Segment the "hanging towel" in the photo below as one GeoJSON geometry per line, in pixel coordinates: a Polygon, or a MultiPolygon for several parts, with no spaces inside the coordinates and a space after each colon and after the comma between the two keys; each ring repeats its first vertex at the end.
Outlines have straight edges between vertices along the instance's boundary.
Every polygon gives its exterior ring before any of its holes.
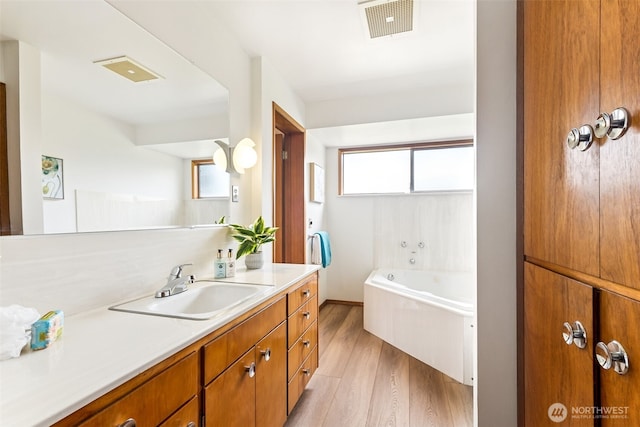
{"type": "MultiPolygon", "coordinates": [[[[329,236],[326,231],[320,231],[314,234],[319,241],[320,250],[322,263],[322,266],[326,268],[331,262],[331,250],[329,236]]],[[[314,237],[314,241],[316,240],[314,237]]]]}
{"type": "Polygon", "coordinates": [[[311,263],[317,265],[322,265],[322,258],[320,242],[320,235],[315,234],[311,236],[311,263]]]}

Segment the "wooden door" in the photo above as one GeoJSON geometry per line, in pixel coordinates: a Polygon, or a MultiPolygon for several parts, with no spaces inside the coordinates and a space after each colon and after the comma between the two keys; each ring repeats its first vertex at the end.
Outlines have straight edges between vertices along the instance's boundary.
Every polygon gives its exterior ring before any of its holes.
{"type": "Polygon", "coordinates": [[[640,424],[640,370],[638,369],[640,362],[640,302],[605,291],[600,294],[600,326],[599,341],[607,344],[613,340],[618,341],[626,351],[629,359],[629,371],[623,375],[616,373],[613,368],[606,370],[599,368],[600,386],[600,406],[607,417],[603,417],[601,427],[607,427],[611,426],[624,427],[640,424]]]}
{"type": "MultiPolygon", "coordinates": [[[[563,425],[564,426],[594,426],[594,419],[571,418],[572,407],[594,407],[593,324],[593,291],[591,287],[526,262],[525,267],[524,347],[524,383],[525,393],[524,412],[525,426],[530,427],[563,425]],[[587,332],[586,348],[580,349],[575,344],[567,345],[562,336],[564,322],[574,323],[580,321],[587,332]],[[552,421],[549,411],[553,404],[562,404],[566,410],[566,419],[559,425],[558,420],[552,421]]],[[[555,416],[562,416],[562,412],[556,412],[555,416]]]]}
{"type": "Polygon", "coordinates": [[[597,276],[599,272],[599,148],[596,142],[587,151],[571,150],[565,142],[570,129],[595,121],[598,108],[599,40],[599,0],[573,0],[541,1],[533,0],[524,2],[524,246],[524,255],[597,276]]]}
{"type": "Polygon", "coordinates": [[[640,290],[640,0],[602,0],[601,39],[601,67],[600,90],[601,94],[600,111],[609,113],[617,107],[625,107],[631,114],[631,127],[620,139],[614,140],[607,138],[602,140],[601,145],[600,189],[601,235],[601,277],[640,290]]]}
{"type": "Polygon", "coordinates": [[[274,168],[274,225],[279,227],[274,248],[274,262],[303,264],[306,260],[306,253],[307,239],[305,213],[305,160],[305,129],[281,108],[274,103],[273,108],[274,168]]]}
{"type": "Polygon", "coordinates": [[[286,376],[287,368],[287,348],[286,344],[287,324],[283,322],[256,345],[256,426],[271,427],[284,425],[287,417],[287,380],[286,376]]]}
{"type": "Polygon", "coordinates": [[[256,396],[255,383],[255,375],[251,376],[247,369],[253,365],[255,369],[255,350],[253,346],[248,352],[241,356],[239,360],[228,368],[205,388],[205,422],[207,427],[246,427],[255,425],[255,400],[256,396]]]}

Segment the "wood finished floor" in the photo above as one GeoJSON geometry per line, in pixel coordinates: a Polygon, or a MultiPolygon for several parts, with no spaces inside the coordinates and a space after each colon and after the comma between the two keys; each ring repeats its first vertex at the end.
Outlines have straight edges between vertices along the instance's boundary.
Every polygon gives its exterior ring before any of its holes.
{"type": "Polygon", "coordinates": [[[319,346],[320,366],[287,421],[284,427],[359,427],[399,426],[418,427],[464,427],[473,425],[472,387],[463,385],[436,370],[377,338],[363,329],[363,314],[362,307],[334,304],[326,304],[319,313],[319,346]]]}

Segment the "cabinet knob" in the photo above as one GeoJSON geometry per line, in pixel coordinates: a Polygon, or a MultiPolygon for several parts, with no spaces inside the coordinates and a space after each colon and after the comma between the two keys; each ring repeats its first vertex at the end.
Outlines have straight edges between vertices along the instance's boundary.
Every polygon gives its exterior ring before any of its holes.
{"type": "Polygon", "coordinates": [[[306,368],[305,368],[303,369],[302,370],[303,374],[307,376],[311,374],[311,370],[306,368]]]}
{"type": "Polygon", "coordinates": [[[302,295],[307,298],[310,296],[311,292],[309,289],[302,291],[302,295]]]}
{"type": "Polygon", "coordinates": [[[309,311],[305,311],[307,312],[303,312],[302,314],[305,319],[309,319],[311,314],[309,311]]]}
{"type": "Polygon", "coordinates": [[[306,348],[310,347],[311,342],[309,341],[311,340],[304,340],[302,343],[305,348],[306,346],[306,348]]]}
{"type": "Polygon", "coordinates": [[[608,370],[613,366],[615,372],[621,375],[627,374],[629,367],[629,361],[627,353],[621,344],[614,340],[606,344],[603,342],[598,342],[595,351],[596,359],[602,368],[608,370]]]}
{"type": "Polygon", "coordinates": [[[262,350],[260,352],[263,357],[265,361],[269,361],[271,356],[271,352],[270,348],[266,348],[268,349],[262,350]]]}
{"type": "Polygon", "coordinates": [[[245,372],[247,372],[249,377],[252,378],[255,376],[256,371],[256,367],[254,362],[250,362],[252,363],[248,366],[245,366],[245,372]]]}
{"type": "Polygon", "coordinates": [[[135,419],[131,418],[129,418],[118,426],[119,427],[136,427],[137,424],[136,423],[135,419]]]}
{"type": "Polygon", "coordinates": [[[610,139],[615,140],[623,136],[626,132],[629,126],[629,113],[625,108],[621,107],[614,109],[611,114],[605,113],[600,114],[595,123],[595,133],[596,137],[601,138],[608,136],[610,139]]]}
{"type": "Polygon", "coordinates": [[[585,151],[592,145],[594,132],[592,126],[586,124],[578,128],[574,128],[568,133],[567,138],[567,145],[572,149],[578,148],[582,151],[585,151]]]}
{"type": "Polygon", "coordinates": [[[197,427],[196,423],[192,421],[188,423],[186,427],[197,427]]]}
{"type": "Polygon", "coordinates": [[[563,323],[563,330],[562,335],[564,340],[567,345],[575,344],[578,348],[582,349],[586,347],[587,335],[586,331],[583,325],[579,321],[575,321],[573,326],[568,322],[563,323]]]}

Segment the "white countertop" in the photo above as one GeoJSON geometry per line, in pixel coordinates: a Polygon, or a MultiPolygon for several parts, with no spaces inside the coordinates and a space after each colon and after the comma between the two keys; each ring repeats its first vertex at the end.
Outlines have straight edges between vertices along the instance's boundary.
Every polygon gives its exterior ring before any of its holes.
{"type": "MultiPolygon", "coordinates": [[[[107,310],[108,306],[65,318],[62,338],[46,349],[38,351],[23,351],[21,357],[0,362],[0,425],[9,427],[18,426],[47,426],[61,419],[210,333],[320,268],[316,265],[268,264],[259,270],[238,270],[235,278],[219,279],[227,282],[272,285],[272,291],[252,299],[217,317],[207,320],[187,320],[107,310]]],[[[199,281],[192,286],[207,285],[199,281]]]]}

